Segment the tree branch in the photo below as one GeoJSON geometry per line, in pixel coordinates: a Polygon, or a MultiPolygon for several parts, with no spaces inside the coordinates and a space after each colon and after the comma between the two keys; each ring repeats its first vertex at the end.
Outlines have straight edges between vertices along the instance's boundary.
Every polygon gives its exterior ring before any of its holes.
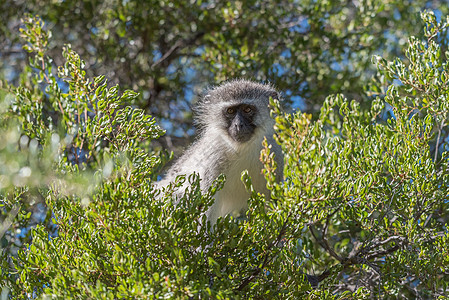
{"type": "Polygon", "coordinates": [[[191,38],[189,39],[183,39],[176,41],[164,55],[159,59],[151,65],[151,69],[156,67],[165,61],[166,61],[171,57],[180,49],[193,44],[205,34],[204,32],[199,32],[191,38]]]}
{"type": "Polygon", "coordinates": [[[8,229],[9,229],[13,222],[19,212],[21,205],[18,203],[16,203],[12,208],[5,219],[0,225],[0,239],[2,238],[8,229]]]}
{"type": "Polygon", "coordinates": [[[252,273],[252,274],[245,279],[243,281],[240,285],[236,290],[239,291],[243,290],[250,282],[256,278],[265,267],[274,257],[274,255],[270,257],[270,250],[276,245],[278,245],[286,231],[288,222],[286,221],[289,219],[290,215],[289,215],[282,226],[276,239],[273,241],[271,243],[268,247],[263,256],[263,262],[261,266],[256,268],[252,273]]]}

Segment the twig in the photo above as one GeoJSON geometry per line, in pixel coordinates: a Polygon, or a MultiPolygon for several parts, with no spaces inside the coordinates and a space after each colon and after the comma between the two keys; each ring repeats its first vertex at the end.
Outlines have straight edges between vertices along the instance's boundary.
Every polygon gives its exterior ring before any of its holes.
{"type": "Polygon", "coordinates": [[[163,56],[151,65],[151,68],[153,68],[157,66],[167,59],[168,57],[174,53],[177,49],[181,47],[184,43],[182,40],[178,40],[163,56]]]}
{"type": "Polygon", "coordinates": [[[196,35],[189,39],[180,40],[176,41],[174,45],[159,59],[151,65],[151,69],[159,65],[166,60],[171,56],[180,48],[191,45],[193,43],[204,35],[204,32],[200,32],[196,34],[196,35]]]}
{"type": "Polygon", "coordinates": [[[327,234],[327,230],[329,225],[330,219],[333,215],[339,211],[340,207],[339,205],[332,213],[330,213],[326,218],[326,222],[323,228],[321,238],[318,238],[314,231],[315,230],[316,230],[314,225],[309,226],[310,230],[311,233],[314,238],[323,248],[329,252],[329,254],[339,261],[341,262],[344,259],[339,255],[335,252],[335,251],[329,244],[325,236],[327,234]]]}
{"type": "Polygon", "coordinates": [[[438,150],[440,138],[442,129],[444,125],[443,122],[442,122],[438,129],[438,136],[436,142],[435,151],[434,162],[438,161],[437,160],[438,150]]]}
{"type": "Polygon", "coordinates": [[[251,275],[250,275],[245,279],[243,281],[240,285],[236,290],[239,291],[243,290],[250,282],[256,278],[265,267],[274,257],[274,255],[270,257],[270,250],[276,245],[278,245],[282,238],[285,233],[287,226],[288,222],[286,221],[290,218],[290,214],[284,222],[283,226],[281,228],[277,237],[274,241],[272,241],[265,252],[262,265],[254,270],[251,275]]]}
{"type": "Polygon", "coordinates": [[[20,209],[21,205],[16,203],[10,211],[5,219],[0,226],[0,239],[3,237],[6,232],[10,227],[13,221],[17,215],[20,209]]]}
{"type": "Polygon", "coordinates": [[[380,246],[382,246],[388,243],[393,241],[398,240],[401,242],[405,240],[405,237],[397,236],[391,236],[386,239],[382,241],[380,241],[371,246],[367,247],[363,249],[363,252],[367,253],[369,251],[380,246]]]}

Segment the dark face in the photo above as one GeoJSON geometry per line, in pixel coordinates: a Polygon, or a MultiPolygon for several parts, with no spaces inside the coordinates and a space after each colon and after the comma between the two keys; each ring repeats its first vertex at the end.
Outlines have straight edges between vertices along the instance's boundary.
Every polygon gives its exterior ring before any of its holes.
{"type": "Polygon", "coordinates": [[[228,107],[223,110],[223,114],[226,121],[226,124],[229,135],[236,141],[242,143],[250,140],[255,130],[256,126],[253,122],[257,112],[256,108],[254,106],[246,104],[237,105],[228,107]]]}

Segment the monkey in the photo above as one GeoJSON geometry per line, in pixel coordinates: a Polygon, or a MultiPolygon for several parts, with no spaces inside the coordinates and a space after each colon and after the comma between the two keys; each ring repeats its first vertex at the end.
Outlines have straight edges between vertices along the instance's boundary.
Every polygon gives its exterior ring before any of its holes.
{"type": "MultiPolygon", "coordinates": [[[[217,86],[207,89],[203,96],[198,101],[193,111],[195,116],[194,121],[199,133],[195,141],[174,164],[167,172],[163,180],[156,184],[160,187],[166,186],[179,175],[189,175],[196,171],[200,177],[200,187],[202,191],[206,191],[217,177],[223,173],[226,178],[223,188],[215,194],[215,201],[206,213],[208,221],[214,226],[218,218],[231,214],[235,215],[247,209],[247,201],[250,195],[241,181],[241,172],[247,170],[252,179],[255,190],[268,196],[265,179],[261,171],[263,166],[259,158],[263,139],[266,138],[274,154],[278,166],[283,169],[283,157],[281,147],[274,141],[274,121],[270,116],[269,97],[280,100],[280,94],[270,84],[263,84],[243,79],[234,79],[217,86]]],[[[281,180],[282,174],[278,174],[276,179],[281,180]]]]}

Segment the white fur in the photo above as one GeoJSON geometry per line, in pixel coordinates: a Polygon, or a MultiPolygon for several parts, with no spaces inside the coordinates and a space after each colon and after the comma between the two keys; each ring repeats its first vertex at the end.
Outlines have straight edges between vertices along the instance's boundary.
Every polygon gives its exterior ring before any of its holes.
{"type": "Polygon", "coordinates": [[[218,217],[222,217],[228,214],[236,215],[247,209],[247,201],[250,195],[241,179],[241,175],[242,171],[247,170],[252,180],[253,185],[256,191],[267,193],[265,180],[261,172],[263,166],[260,160],[260,152],[262,148],[262,142],[264,135],[260,133],[250,141],[238,147],[236,152],[230,158],[228,168],[224,172],[227,180],[222,190],[217,193],[215,197],[215,202],[208,213],[209,219],[211,223],[215,223],[218,217]]]}

